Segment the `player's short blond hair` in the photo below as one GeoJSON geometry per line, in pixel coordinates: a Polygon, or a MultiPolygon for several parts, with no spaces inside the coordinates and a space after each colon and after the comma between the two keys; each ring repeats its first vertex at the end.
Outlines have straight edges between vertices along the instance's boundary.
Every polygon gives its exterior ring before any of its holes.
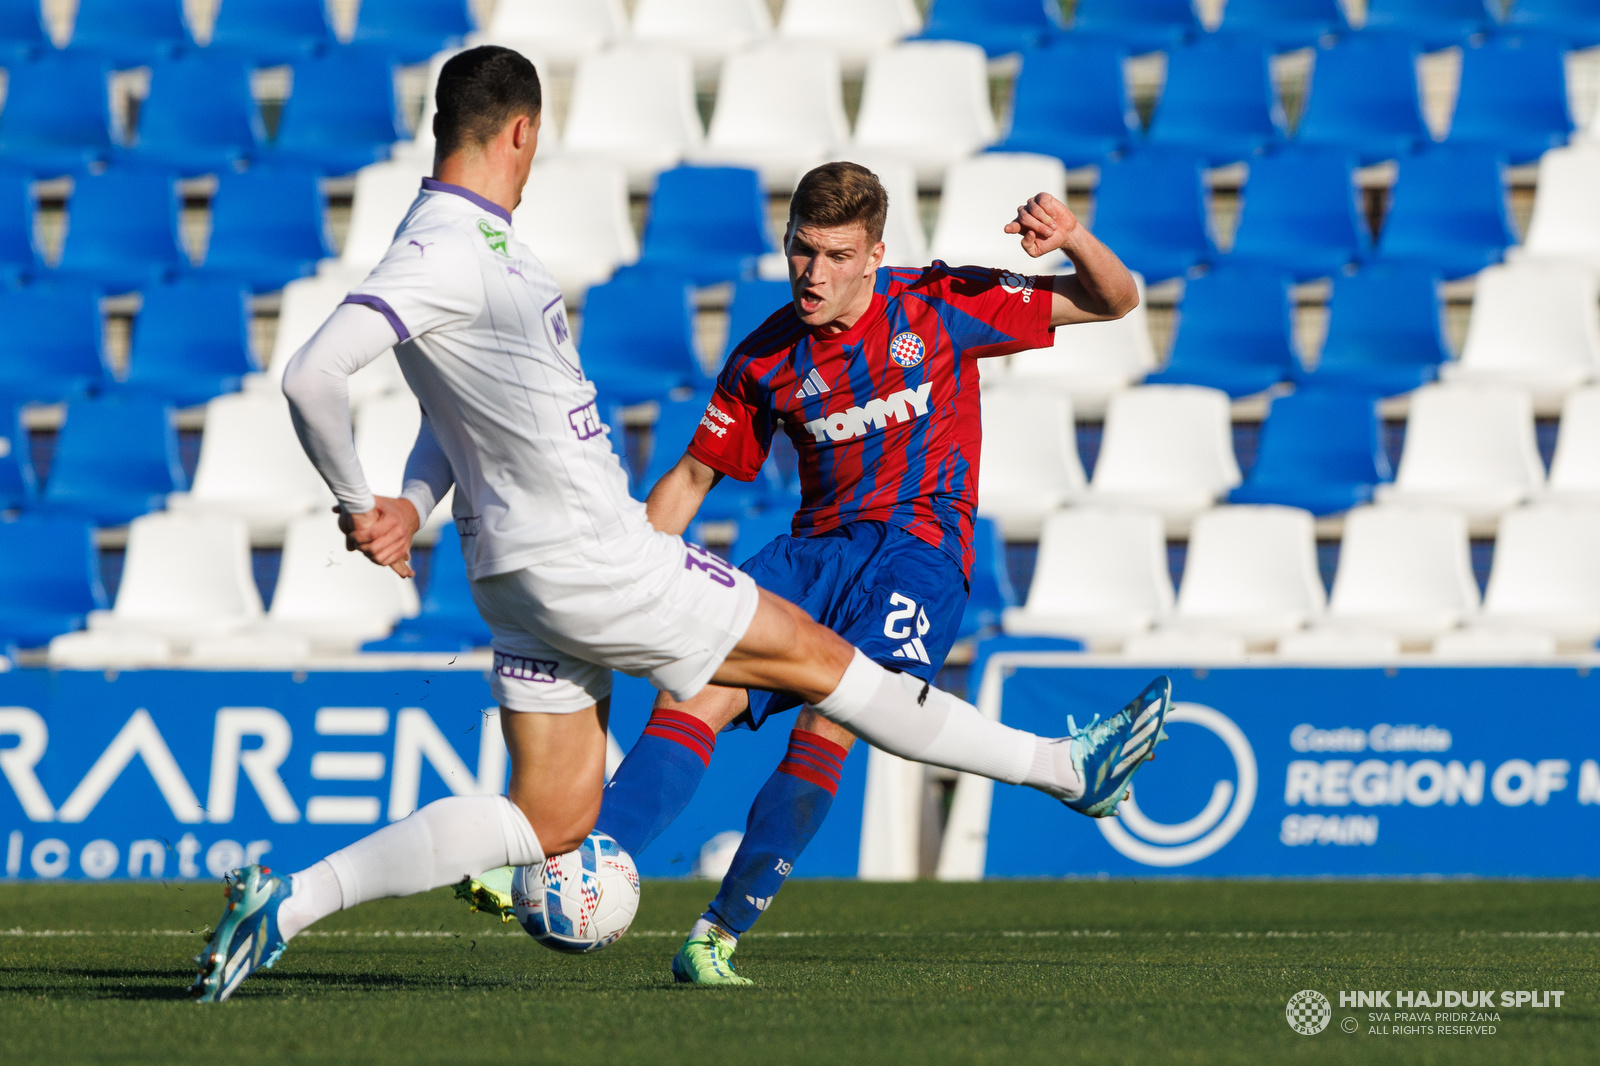
{"type": "Polygon", "coordinates": [[[850,162],[830,162],[812,169],[801,178],[792,197],[788,228],[792,232],[800,220],[806,224],[830,228],[860,222],[864,227],[870,244],[875,244],[882,239],[888,208],[888,194],[875,174],[866,167],[850,162]]]}

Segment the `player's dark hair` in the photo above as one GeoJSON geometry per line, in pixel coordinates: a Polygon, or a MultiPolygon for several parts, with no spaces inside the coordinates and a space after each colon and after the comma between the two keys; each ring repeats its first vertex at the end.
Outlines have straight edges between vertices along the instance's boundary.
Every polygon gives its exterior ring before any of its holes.
{"type": "Polygon", "coordinates": [[[830,162],[814,168],[802,177],[791,199],[789,227],[792,232],[798,221],[815,226],[833,227],[862,222],[870,245],[881,241],[888,208],[888,194],[875,174],[866,167],[850,162],[830,162]]]}
{"type": "Polygon", "coordinates": [[[543,105],[540,78],[533,64],[523,55],[509,48],[487,45],[466,50],[452,57],[442,67],[436,91],[437,110],[433,122],[438,155],[443,158],[467,146],[482,146],[493,140],[514,116],[537,117],[543,105]]]}

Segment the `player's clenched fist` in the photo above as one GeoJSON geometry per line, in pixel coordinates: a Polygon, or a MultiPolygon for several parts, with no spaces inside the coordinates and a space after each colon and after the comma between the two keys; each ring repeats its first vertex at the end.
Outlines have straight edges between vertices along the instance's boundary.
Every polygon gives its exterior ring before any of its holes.
{"type": "Polygon", "coordinates": [[[1061,201],[1048,193],[1041,192],[1019,207],[1016,220],[1005,226],[1005,233],[1022,235],[1022,248],[1031,256],[1036,258],[1063,248],[1080,228],[1080,223],[1072,211],[1061,201]]]}
{"type": "Polygon", "coordinates": [[[373,510],[350,515],[338,508],[340,529],[345,532],[347,550],[362,552],[374,564],[390,567],[403,578],[412,578],[414,573],[409,565],[412,538],[420,527],[420,520],[414,505],[407,499],[376,496],[373,510]]]}

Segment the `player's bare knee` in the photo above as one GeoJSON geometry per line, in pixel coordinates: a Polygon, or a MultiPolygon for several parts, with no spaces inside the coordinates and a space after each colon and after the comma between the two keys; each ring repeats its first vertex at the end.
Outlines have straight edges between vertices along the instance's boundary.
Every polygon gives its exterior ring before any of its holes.
{"type": "Polygon", "coordinates": [[[855,735],[845,728],[825,718],[816,712],[808,708],[801,711],[796,722],[795,729],[817,735],[838,745],[847,751],[851,749],[856,739],[855,735]]]}

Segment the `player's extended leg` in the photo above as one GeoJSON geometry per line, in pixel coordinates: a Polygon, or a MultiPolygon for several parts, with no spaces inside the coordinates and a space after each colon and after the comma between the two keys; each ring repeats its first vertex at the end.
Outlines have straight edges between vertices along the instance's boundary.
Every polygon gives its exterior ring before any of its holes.
{"type": "Polygon", "coordinates": [[[580,846],[599,811],[606,745],[606,701],[585,710],[559,714],[502,711],[500,716],[512,763],[509,796],[454,796],[438,800],[289,877],[278,877],[262,866],[246,866],[227,885],[228,906],[198,960],[200,970],[190,994],[203,1002],[226,1000],[251,972],[274,964],[291,938],[322,917],[372,899],[410,895],[451,884],[480,871],[504,865],[529,865],[580,846]]]}

